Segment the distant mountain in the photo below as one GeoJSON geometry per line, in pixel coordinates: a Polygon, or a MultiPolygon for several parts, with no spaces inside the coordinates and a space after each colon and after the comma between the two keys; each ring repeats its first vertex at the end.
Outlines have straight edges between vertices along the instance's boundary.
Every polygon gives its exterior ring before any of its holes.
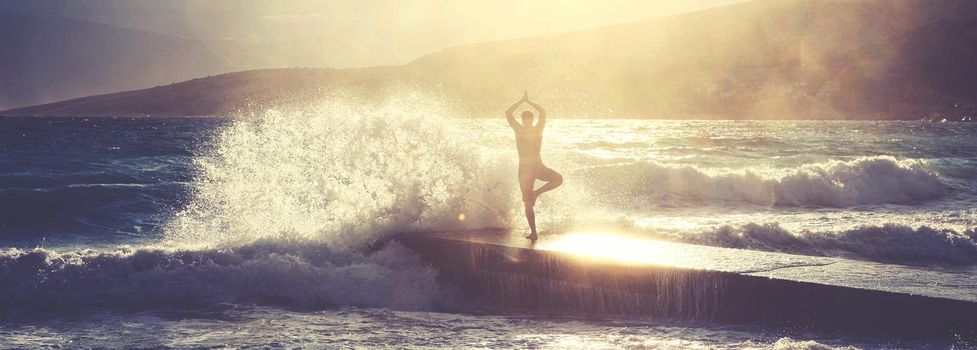
{"type": "Polygon", "coordinates": [[[236,63],[228,49],[213,47],[220,44],[178,38],[142,31],[62,18],[47,18],[0,14],[0,99],[0,109],[35,104],[80,96],[140,88],[212,74],[248,68],[236,63]]]}
{"type": "Polygon", "coordinates": [[[785,119],[792,118],[910,119],[936,114],[977,114],[977,2],[961,0],[780,0],[754,2],[588,31],[455,47],[430,54],[406,65],[352,70],[272,70],[241,72],[145,90],[91,97],[2,112],[6,114],[49,115],[232,115],[246,108],[302,103],[333,93],[372,98],[407,90],[420,91],[439,98],[460,114],[477,116],[496,115],[526,88],[555,115],[597,117],[747,118],[785,119]]]}
{"type": "Polygon", "coordinates": [[[538,92],[540,101],[553,101],[571,115],[661,116],[665,117],[712,116],[766,118],[917,118],[928,113],[951,113],[955,105],[973,106],[977,97],[977,2],[958,0],[779,0],[749,3],[590,31],[452,48],[422,58],[412,64],[449,91],[456,91],[478,111],[497,111],[523,87],[538,92]]]}
{"type": "Polygon", "coordinates": [[[378,81],[388,86],[392,81],[390,68],[380,67],[363,69],[343,69],[299,68],[244,71],[196,79],[152,88],[79,98],[36,106],[9,110],[0,113],[6,115],[83,116],[231,116],[261,111],[270,106],[303,105],[335,90],[351,91],[358,86],[356,97],[360,98],[385,92],[376,85],[378,81]]]}

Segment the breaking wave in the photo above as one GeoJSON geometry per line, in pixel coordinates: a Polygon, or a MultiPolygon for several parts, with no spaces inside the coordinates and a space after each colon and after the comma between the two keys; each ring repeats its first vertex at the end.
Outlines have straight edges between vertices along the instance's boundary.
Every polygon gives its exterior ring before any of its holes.
{"type": "Polygon", "coordinates": [[[747,203],[759,205],[785,206],[845,207],[854,205],[887,203],[912,204],[942,197],[949,190],[938,174],[928,169],[922,160],[899,160],[890,156],[873,156],[847,161],[834,161],[807,165],[780,171],[779,175],[769,176],[753,170],[734,172],[710,172],[688,165],[669,165],[653,162],[634,163],[590,168],[582,170],[582,174],[596,188],[606,193],[615,193],[627,199],[637,198],[651,205],[672,206],[719,203],[747,203]]]}
{"type": "Polygon", "coordinates": [[[923,226],[915,228],[898,224],[866,225],[840,231],[816,231],[806,230],[792,232],[775,223],[750,223],[742,225],[726,225],[699,232],[693,231],[658,232],[665,237],[691,243],[725,247],[814,255],[836,256],[901,264],[977,264],[977,233],[972,228],[961,232],[950,229],[940,229],[923,226]]]}
{"type": "Polygon", "coordinates": [[[60,252],[39,248],[28,250],[11,249],[0,252],[0,282],[0,311],[0,316],[31,316],[38,312],[62,312],[94,307],[115,308],[189,307],[228,302],[249,302],[307,308],[318,308],[339,305],[392,308],[410,310],[430,308],[438,294],[434,272],[422,266],[408,249],[392,244],[375,252],[365,253],[337,250],[319,244],[289,241],[261,241],[232,248],[185,250],[121,248],[110,252],[82,251],[60,252]]]}

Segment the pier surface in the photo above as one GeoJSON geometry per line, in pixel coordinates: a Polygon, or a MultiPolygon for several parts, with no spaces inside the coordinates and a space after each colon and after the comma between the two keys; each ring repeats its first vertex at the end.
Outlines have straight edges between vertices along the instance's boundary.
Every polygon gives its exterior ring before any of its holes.
{"type": "Polygon", "coordinates": [[[713,247],[667,242],[596,232],[578,232],[549,236],[533,245],[519,236],[503,230],[403,233],[396,240],[420,254],[423,259],[438,271],[442,282],[472,297],[473,309],[506,312],[535,312],[578,315],[615,315],[742,324],[755,324],[884,335],[969,338],[977,336],[977,280],[972,272],[934,269],[843,259],[713,247]]]}

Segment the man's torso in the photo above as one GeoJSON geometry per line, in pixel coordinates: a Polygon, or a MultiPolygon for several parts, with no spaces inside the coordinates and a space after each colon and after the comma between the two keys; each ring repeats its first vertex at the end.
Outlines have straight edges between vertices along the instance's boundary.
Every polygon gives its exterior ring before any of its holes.
{"type": "Polygon", "coordinates": [[[527,127],[520,130],[516,129],[515,132],[516,144],[520,160],[520,164],[530,164],[541,163],[541,159],[540,155],[542,140],[542,131],[534,127],[527,127]]]}

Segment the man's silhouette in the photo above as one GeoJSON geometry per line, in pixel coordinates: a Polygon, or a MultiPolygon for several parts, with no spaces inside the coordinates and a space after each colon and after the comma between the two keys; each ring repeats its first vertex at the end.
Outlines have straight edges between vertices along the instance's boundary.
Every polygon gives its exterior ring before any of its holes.
{"type": "Polygon", "coordinates": [[[532,233],[527,238],[534,242],[538,239],[535,221],[534,205],[539,195],[556,188],[564,182],[561,174],[547,167],[542,163],[540,153],[542,141],[542,135],[546,120],[546,112],[541,106],[529,100],[527,90],[522,98],[506,110],[506,116],[509,124],[515,133],[516,143],[519,156],[519,162],[518,177],[525,207],[525,213],[532,233]],[[534,116],[531,111],[525,111],[521,114],[522,124],[518,123],[512,114],[523,102],[527,103],[539,113],[539,119],[534,127],[533,123],[534,116]],[[536,179],[547,182],[542,187],[534,190],[534,186],[536,179]]]}

